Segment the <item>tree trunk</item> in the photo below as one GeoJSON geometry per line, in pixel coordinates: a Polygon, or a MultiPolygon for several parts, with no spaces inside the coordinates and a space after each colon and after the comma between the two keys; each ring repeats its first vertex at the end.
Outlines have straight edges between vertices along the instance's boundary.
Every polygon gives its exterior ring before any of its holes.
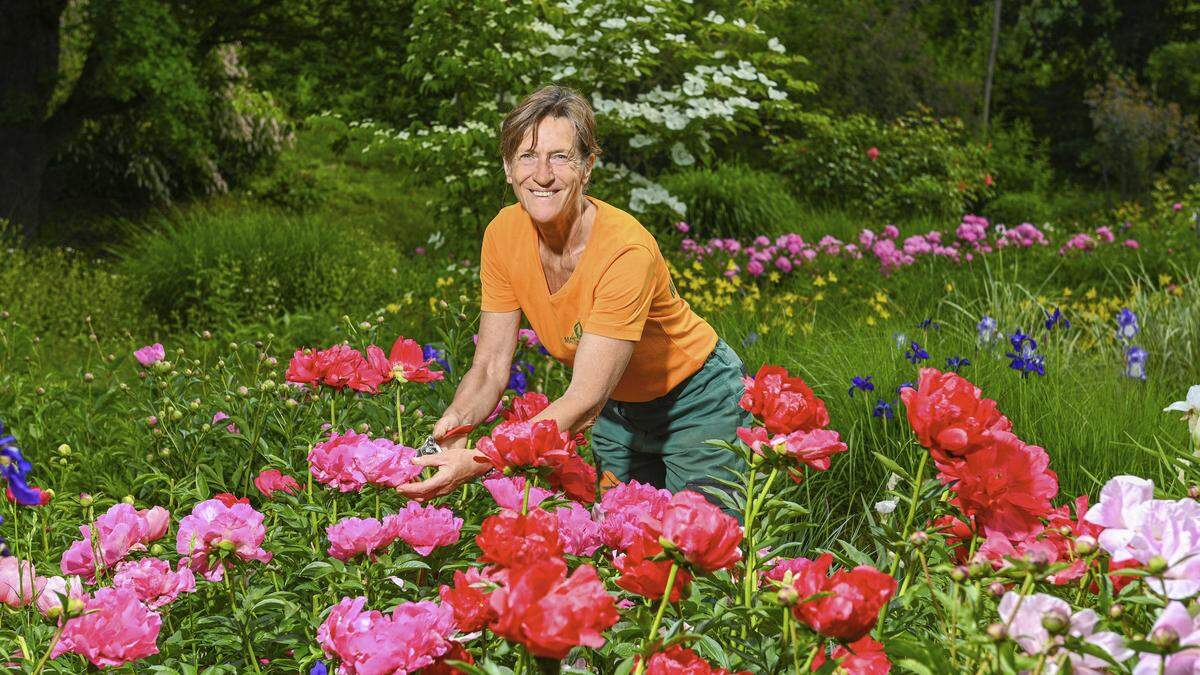
{"type": "Polygon", "coordinates": [[[994,4],[992,22],[991,39],[984,86],[984,96],[981,127],[985,138],[988,133],[992,88],[1000,27],[1001,5],[1003,0],[995,0],[994,4]]]}
{"type": "Polygon", "coordinates": [[[0,5],[0,218],[7,218],[23,228],[27,238],[36,235],[39,223],[42,178],[51,153],[51,140],[44,127],[58,76],[60,18],[68,0],[4,0],[0,5]]]}

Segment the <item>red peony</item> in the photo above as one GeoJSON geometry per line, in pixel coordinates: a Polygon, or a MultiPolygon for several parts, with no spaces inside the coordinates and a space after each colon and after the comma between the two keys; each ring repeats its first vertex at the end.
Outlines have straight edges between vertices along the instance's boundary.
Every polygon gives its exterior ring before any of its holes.
{"type": "Polygon", "coordinates": [[[489,622],[497,618],[490,605],[489,598],[493,582],[474,568],[469,568],[464,572],[460,570],[454,572],[454,586],[442,585],[440,589],[440,595],[443,605],[451,607],[457,627],[463,634],[479,630],[489,622]]]}
{"type": "Polygon", "coordinates": [[[615,624],[619,618],[614,599],[606,590],[594,567],[587,565],[580,566],[568,578],[566,563],[559,558],[548,557],[521,568],[509,570],[507,581],[491,594],[490,603],[498,618],[489,625],[496,634],[508,640],[521,643],[535,656],[562,659],[574,646],[581,645],[596,648],[605,644],[601,632],[615,624]]]}
{"type": "Polygon", "coordinates": [[[848,642],[862,638],[874,627],[881,609],[889,600],[897,587],[896,579],[869,566],[860,566],[848,571],[842,570],[837,572],[826,582],[821,590],[829,595],[809,600],[803,599],[792,608],[795,617],[822,635],[848,642]]]}
{"type": "Polygon", "coordinates": [[[990,433],[999,431],[1006,432],[1011,429],[1011,422],[999,412],[995,401],[981,397],[981,390],[963,377],[953,372],[943,373],[933,368],[922,368],[916,388],[906,387],[901,390],[900,396],[907,409],[908,419],[921,444],[930,450],[935,461],[941,464],[952,462],[988,445],[990,433]]]}
{"type": "MultiPolygon", "coordinates": [[[[646,675],[734,675],[731,671],[721,668],[715,668],[701,657],[694,651],[679,644],[675,644],[663,651],[653,654],[649,660],[645,671],[646,675]]],[[[748,671],[743,671],[748,675],[748,671]]]]}
{"type": "Polygon", "coordinates": [[[509,407],[502,412],[505,422],[520,421],[529,421],[549,406],[550,402],[546,395],[536,392],[529,392],[513,399],[509,407]]]}
{"type": "Polygon", "coordinates": [[[576,453],[573,452],[547,476],[547,480],[552,487],[563,492],[570,499],[586,504],[592,504],[596,498],[597,475],[595,467],[589,463],[576,453]]]}
{"type": "Polygon", "coordinates": [[[686,490],[673,495],[664,510],[661,525],[661,534],[677,548],[696,572],[709,573],[730,567],[741,559],[740,543],[743,536],[742,530],[736,519],[724,513],[698,493],[686,490]]]}
{"type": "Polygon", "coordinates": [[[786,434],[799,430],[810,430],[828,426],[829,418],[824,402],[816,396],[808,385],[799,377],[790,377],[784,367],[763,365],[754,378],[744,378],[745,392],[738,403],[762,422],[771,434],[786,434]]]}
{"type": "Polygon", "coordinates": [[[822,591],[829,579],[828,573],[833,561],[833,556],[829,553],[820,555],[816,560],[800,558],[778,560],[764,573],[764,582],[773,582],[773,586],[779,589],[787,588],[795,591],[797,598],[802,600],[822,591]]]}
{"type": "Polygon", "coordinates": [[[519,567],[563,555],[563,547],[559,537],[556,516],[541,509],[534,509],[526,515],[520,515],[512,511],[504,510],[483,520],[476,541],[482,552],[481,561],[507,568],[519,567]]]}
{"type": "Polygon", "coordinates": [[[275,491],[280,491],[290,494],[295,494],[299,489],[299,483],[291,476],[285,475],[276,469],[269,469],[261,472],[253,481],[257,489],[268,499],[272,498],[275,491]]]}
{"type": "Polygon", "coordinates": [[[960,463],[944,467],[940,479],[949,484],[956,494],[954,502],[965,515],[972,516],[985,535],[1000,534],[1011,540],[1020,540],[1042,527],[1041,519],[1051,513],[1050,500],[1057,494],[1058,486],[1056,474],[1048,468],[1050,458],[1042,447],[1026,444],[1011,433],[999,431],[991,433],[991,442],[968,455],[960,463]]]}
{"type": "MultiPolygon", "coordinates": [[[[661,598],[665,590],[672,561],[668,559],[654,560],[648,559],[664,552],[654,532],[647,530],[630,546],[625,554],[618,554],[614,559],[614,565],[621,575],[616,581],[618,586],[635,594],[654,600],[661,598]]],[[[668,602],[677,603],[690,584],[691,575],[685,567],[677,571],[668,602]]]]}
{"type": "MultiPolygon", "coordinates": [[[[883,649],[883,645],[869,637],[864,637],[848,645],[839,645],[832,651],[832,659],[839,661],[839,669],[851,675],[887,675],[890,671],[891,663],[883,649]]],[[[816,672],[826,663],[824,652],[818,652],[812,664],[811,671],[816,672]]]]}
{"type": "Polygon", "coordinates": [[[358,377],[359,370],[365,367],[366,363],[361,353],[347,345],[338,344],[316,354],[322,378],[322,383],[337,390],[345,388],[358,377]]]}
{"type": "Polygon", "coordinates": [[[296,350],[289,364],[285,377],[288,382],[307,384],[314,386],[319,385],[323,376],[323,364],[315,351],[296,350]]]}
{"type": "Polygon", "coordinates": [[[551,486],[564,492],[569,498],[589,504],[595,501],[596,472],[594,467],[576,453],[574,442],[558,430],[557,421],[548,419],[535,422],[521,421],[503,422],[493,429],[490,435],[480,439],[477,448],[483,456],[476,461],[491,463],[497,470],[546,467],[551,470],[546,477],[551,486]]]}
{"type": "Polygon", "coordinates": [[[222,503],[227,507],[231,508],[236,504],[250,504],[249,499],[244,497],[239,498],[232,494],[227,492],[222,492],[212,496],[212,498],[222,503]]]}
{"type": "Polygon", "coordinates": [[[406,381],[426,383],[443,379],[444,373],[440,371],[434,371],[429,368],[435,359],[425,359],[421,345],[414,340],[400,336],[394,343],[389,353],[390,375],[388,379],[392,377],[401,378],[406,381]]]}
{"type": "Polygon", "coordinates": [[[448,661],[460,661],[469,664],[475,664],[473,656],[461,643],[452,641],[449,650],[432,664],[420,670],[420,675],[465,675],[466,672],[447,664],[448,661]]]}

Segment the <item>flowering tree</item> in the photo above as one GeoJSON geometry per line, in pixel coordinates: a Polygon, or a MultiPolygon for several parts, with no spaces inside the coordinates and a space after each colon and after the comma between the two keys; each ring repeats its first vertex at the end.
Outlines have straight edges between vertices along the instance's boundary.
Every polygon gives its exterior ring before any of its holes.
{"type": "MultiPolygon", "coordinates": [[[[575,88],[591,99],[605,148],[597,191],[640,214],[659,212],[684,216],[685,206],[648,178],[669,167],[694,165],[715,155],[724,140],[762,133],[799,116],[795,95],[814,90],[811,83],[790,78],[787,70],[804,59],[786,52],[779,40],[745,18],[701,10],[690,2],[612,0],[590,3],[568,0],[552,4],[490,0],[473,4],[469,12],[446,0],[427,0],[414,6],[408,53],[402,70],[426,98],[411,115],[416,120],[403,130],[384,129],[371,122],[344,128],[369,152],[388,147],[403,165],[427,171],[434,166],[447,194],[440,206],[441,213],[477,222],[492,216],[506,191],[497,154],[499,126],[505,112],[540,85],[554,83],[575,88]]],[[[327,115],[311,122],[343,126],[327,115]]]]}

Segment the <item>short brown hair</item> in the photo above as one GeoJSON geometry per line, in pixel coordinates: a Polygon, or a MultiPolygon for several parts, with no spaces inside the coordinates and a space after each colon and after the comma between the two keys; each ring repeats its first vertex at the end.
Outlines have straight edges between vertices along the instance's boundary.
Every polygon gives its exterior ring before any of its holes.
{"type": "Polygon", "coordinates": [[[557,85],[547,85],[528,95],[506,117],[501,126],[500,147],[503,159],[507,161],[515,155],[526,131],[532,129],[534,143],[536,144],[537,127],[545,117],[560,117],[568,119],[575,128],[576,161],[583,161],[590,155],[599,156],[602,152],[596,141],[594,113],[586,99],[575,90],[557,85]]]}

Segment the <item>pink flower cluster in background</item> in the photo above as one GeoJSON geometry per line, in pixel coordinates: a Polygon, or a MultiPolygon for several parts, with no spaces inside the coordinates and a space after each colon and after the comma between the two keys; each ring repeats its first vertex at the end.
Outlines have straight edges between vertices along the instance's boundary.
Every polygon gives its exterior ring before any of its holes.
{"type": "Polygon", "coordinates": [[[408,544],[421,555],[427,556],[437,547],[450,545],[458,541],[463,523],[462,519],[455,517],[450,508],[424,507],[415,502],[409,502],[404,509],[395,514],[386,516],[382,521],[375,518],[345,518],[325,529],[330,542],[329,555],[343,561],[348,561],[361,554],[373,561],[377,552],[389,547],[398,539],[408,544]]]}
{"type": "MultiPolygon", "coordinates": [[[[722,255],[732,262],[723,274],[731,277],[743,273],[756,277],[773,270],[786,274],[820,258],[859,259],[870,255],[877,260],[883,273],[888,274],[927,258],[943,258],[958,262],[971,262],[977,255],[993,253],[1005,248],[1028,249],[1050,245],[1050,240],[1042,230],[1028,222],[1012,227],[990,223],[986,218],[969,214],[964,216],[952,235],[935,230],[902,238],[899,228],[890,224],[878,232],[868,228],[861,231],[856,242],[845,242],[827,234],[814,243],[795,233],[781,235],[772,240],[762,234],[747,244],[732,238],[713,238],[705,242],[689,237],[683,239],[680,249],[694,259],[701,260],[722,255]]],[[[1101,245],[1115,243],[1115,235],[1109,227],[1099,227],[1092,233],[1076,233],[1058,249],[1062,256],[1075,251],[1090,251],[1101,245]]],[[[1128,239],[1121,244],[1129,248],[1140,248],[1136,240],[1128,239]]],[[[677,224],[676,229],[686,234],[691,228],[680,228],[677,224]]]]}
{"type": "Polygon", "coordinates": [[[456,631],[453,611],[448,607],[427,601],[400,603],[389,616],[376,610],[363,611],[367,598],[343,598],[317,630],[317,641],[327,656],[339,659],[341,666],[339,672],[350,674],[360,673],[412,672],[425,668],[452,649],[451,637],[456,631]]]}

